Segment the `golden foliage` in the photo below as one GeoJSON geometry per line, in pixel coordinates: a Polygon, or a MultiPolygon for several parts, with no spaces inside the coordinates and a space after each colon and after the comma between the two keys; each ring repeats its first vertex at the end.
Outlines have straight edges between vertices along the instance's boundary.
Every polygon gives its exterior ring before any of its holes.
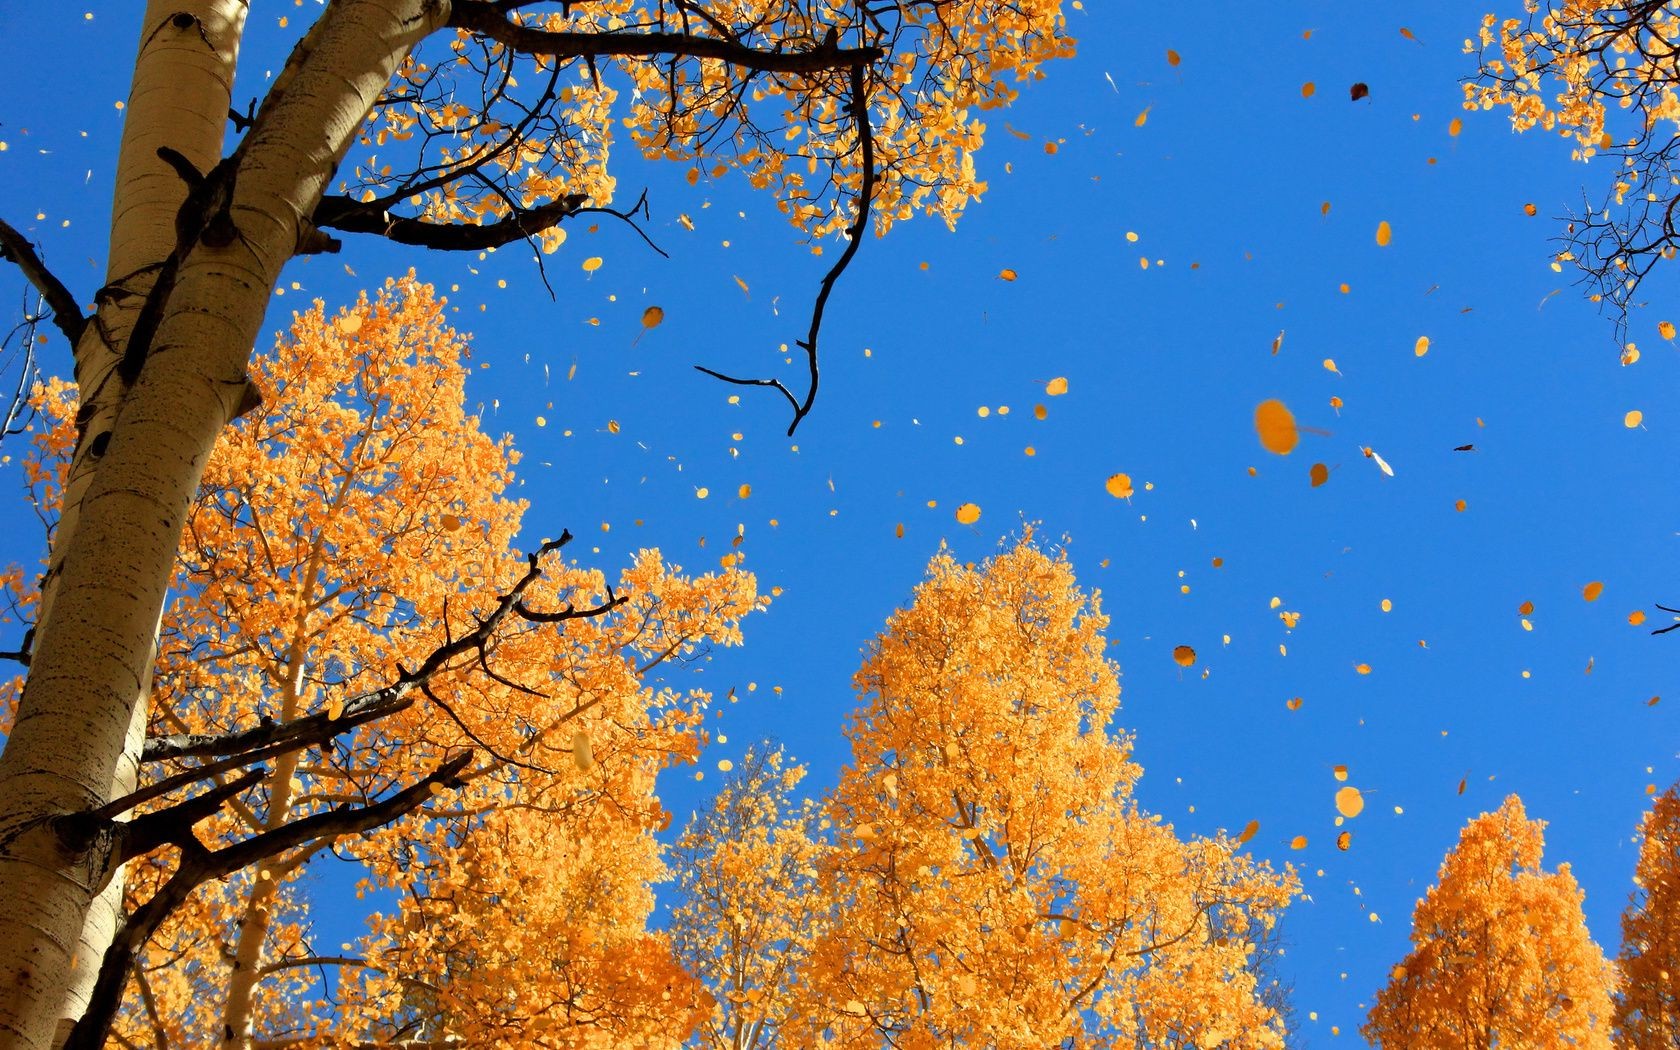
{"type": "Polygon", "coordinates": [[[1111,726],[1120,698],[1115,666],[1104,657],[1106,621],[1096,599],[1079,591],[1067,560],[1039,550],[1028,537],[978,568],[939,553],[909,607],[894,614],[853,681],[864,702],[849,731],[853,756],[828,807],[840,840],[819,881],[836,912],[813,944],[805,981],[812,997],[797,1044],[853,1047],[963,1045],[1030,1049],[1090,1040],[1101,1045],[1146,1045],[1169,1036],[1197,1046],[1283,1047],[1281,1021],[1260,998],[1250,963],[1253,946],[1298,888],[1292,872],[1279,873],[1239,853],[1229,838],[1182,841],[1169,825],[1140,811],[1130,796],[1139,774],[1128,737],[1111,726]]]}
{"type": "Polygon", "coordinates": [[[1644,822],[1642,844],[1635,879],[1637,891],[1622,921],[1622,946],[1618,961],[1622,984],[1614,1006],[1618,1046],[1634,1050],[1680,1046],[1680,785],[1675,785],[1657,797],[1644,822]]]}
{"type": "MultiPolygon", "coordinates": [[[[269,1040],[453,1039],[475,1047],[598,1046],[681,1039],[699,1019],[704,997],[660,936],[645,929],[663,864],[653,833],[669,819],[652,791],[659,768],[697,756],[706,693],[677,691],[648,677],[663,661],[740,640],[738,620],[760,604],[752,574],[737,570],[692,578],[645,550],[614,587],[626,600],[608,613],[557,625],[506,621],[480,662],[469,653],[432,678],[428,696],[325,747],[278,757],[260,783],[197,829],[206,843],[230,843],[342,804],[364,803],[411,783],[463,748],[478,756],[465,785],[395,823],[352,841],[316,840],[197,892],[151,942],[118,1029],[133,1045],[217,1045],[224,1026],[269,1040]],[[371,932],[339,950],[321,950],[302,878],[311,863],[332,856],[360,862],[361,893],[375,893],[371,932]]],[[[221,438],[185,526],[175,587],[163,619],[151,734],[226,733],[326,712],[335,719],[357,695],[392,682],[446,640],[472,630],[526,565],[513,546],[525,504],[505,497],[518,456],[509,439],[491,440],[464,407],[463,340],[443,320],[444,302],[410,275],[333,317],[317,302],[252,369],[266,404],[221,438]]],[[[600,606],[609,589],[603,574],[553,559],[524,600],[538,610],[600,606]]],[[[70,399],[49,388],[38,399],[54,425],[38,443],[37,474],[50,480],[74,434],[70,399]]],[[[175,862],[167,852],[141,860],[129,883],[130,898],[143,901],[175,862]]]]}
{"type": "Polygon", "coordinates": [[[1609,1050],[1613,970],[1587,932],[1581,908],[1582,894],[1566,864],[1550,873],[1541,868],[1544,821],[1527,821],[1521,801],[1513,794],[1495,811],[1472,819],[1444,860],[1437,880],[1414,910],[1411,953],[1395,968],[1391,982],[1380,992],[1361,1033],[1384,1050],[1460,1050],[1464,1047],[1560,1047],[1609,1050]]]}

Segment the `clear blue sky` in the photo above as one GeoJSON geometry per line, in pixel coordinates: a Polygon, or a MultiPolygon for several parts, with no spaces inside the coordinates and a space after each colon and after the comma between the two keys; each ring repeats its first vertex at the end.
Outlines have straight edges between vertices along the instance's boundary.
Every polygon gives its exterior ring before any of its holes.
{"type": "MultiPolygon", "coordinates": [[[[858,654],[944,539],[961,558],[982,558],[1027,520],[1066,542],[1083,584],[1102,591],[1123,676],[1122,724],[1137,732],[1142,803],[1188,833],[1260,823],[1255,852],[1300,867],[1308,895],[1285,920],[1304,1046],[1354,1045],[1370,997],[1405,950],[1411,909],[1465,821],[1516,791],[1548,825],[1548,862],[1574,865],[1596,939],[1614,954],[1647,790],[1680,776],[1680,634],[1650,637],[1680,593],[1675,572],[1678,359],[1656,322],[1680,317],[1672,271],[1658,275],[1630,330],[1644,358],[1623,369],[1612,327],[1550,266],[1560,214],[1611,169],[1573,164],[1556,138],[1512,136],[1502,115],[1461,112],[1462,44],[1481,12],[1462,3],[1217,5],[1194,19],[1097,1],[1071,16],[1081,51],[990,123],[980,168],[992,189],[955,232],[919,220],[867,245],[830,304],[822,398],[791,448],[779,398],[720,387],[689,368],[696,362],[744,372],[777,367],[775,348],[800,334],[820,269],[766,199],[733,180],[688,187],[675,166],[648,168],[618,149],[627,201],[648,183],[658,258],[629,230],[608,222],[549,257],[552,302],[522,249],[479,261],[351,241],[346,254],[293,264],[272,309],[272,329],[316,295],[335,305],[407,266],[447,289],[485,367],[469,387],[492,429],[518,435],[531,539],[570,527],[580,559],[611,570],[646,545],[702,570],[744,524],[749,566],[784,595],[747,626],[748,645],[697,668],[700,683],[744,698],[723,708],[704,770],[771,733],[811,766],[813,791],[836,780],[858,654]],[[1255,403],[1276,396],[1314,429],[1288,458],[1262,451],[1251,426],[1255,403]],[[1348,852],[1335,849],[1334,765],[1367,798],[1348,852]],[[1136,479],[1130,502],[1103,491],[1116,470],[1136,479]],[[646,305],[663,306],[665,323],[634,342],[646,305]],[[1169,656],[1175,644],[1194,645],[1202,662],[1186,673],[1169,656]],[[965,500],[984,508],[972,528],[952,516],[965,500]],[[1309,465],[1332,467],[1328,485],[1308,487],[1309,465]],[[588,279],[577,264],[590,254],[607,263],[588,279]],[[1062,375],[1069,393],[1048,399],[1044,383],[1062,375]],[[1378,221],[1392,224],[1392,246],[1375,245],[1378,221]],[[1361,446],[1394,466],[1386,478],[1361,446]]],[[[45,244],[49,259],[85,298],[97,284],[137,5],[10,5],[0,6],[0,27],[15,43],[0,74],[3,215],[45,244]]],[[[254,13],[240,99],[257,92],[317,5],[261,6],[254,13]]],[[[28,515],[8,504],[8,561],[35,558],[28,515]]],[[[663,791],[681,820],[712,785],[672,775],[663,791]]]]}

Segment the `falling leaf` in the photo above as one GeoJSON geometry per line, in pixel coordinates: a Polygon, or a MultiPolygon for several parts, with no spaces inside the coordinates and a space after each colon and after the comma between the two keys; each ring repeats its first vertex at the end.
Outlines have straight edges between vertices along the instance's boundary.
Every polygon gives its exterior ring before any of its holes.
{"type": "Polygon", "coordinates": [[[963,503],[956,509],[955,517],[959,524],[972,525],[978,521],[981,515],[981,509],[976,503],[963,503]]]}
{"type": "Polygon", "coordinates": [[[1306,836],[1302,835],[1297,835],[1292,838],[1290,842],[1290,849],[1297,850],[1305,849],[1308,844],[1308,840],[1306,836]]]}
{"type": "Polygon", "coordinates": [[[1385,247],[1389,246],[1392,236],[1392,232],[1391,227],[1388,221],[1384,220],[1379,222],[1376,230],[1375,237],[1376,242],[1379,247],[1385,247]]]}
{"type": "Polygon", "coordinates": [[[1259,829],[1259,821],[1250,819],[1236,839],[1236,843],[1240,845],[1245,843],[1252,839],[1259,829]]]}
{"type": "Polygon", "coordinates": [[[1285,336],[1285,330],[1280,330],[1271,345],[1271,352],[1273,356],[1277,355],[1283,344],[1285,336]]]}
{"type": "Polygon", "coordinates": [[[1330,358],[1325,358],[1322,363],[1324,369],[1338,375],[1341,374],[1334,360],[1330,358]]]}
{"type": "Polygon", "coordinates": [[[1339,764],[1332,767],[1332,773],[1335,779],[1339,782],[1346,782],[1348,775],[1348,767],[1344,764],[1339,764]]]}
{"type": "Polygon", "coordinates": [[[1361,450],[1366,457],[1372,459],[1382,472],[1389,477],[1394,477],[1394,472],[1391,466],[1384,460],[1382,456],[1369,447],[1365,447],[1361,450]]]}
{"type": "Polygon", "coordinates": [[[1592,581],[1584,586],[1582,592],[1582,596],[1585,601],[1592,602],[1597,600],[1601,595],[1604,589],[1604,585],[1602,581],[1592,581]]]}
{"type": "Polygon", "coordinates": [[[750,290],[747,282],[738,275],[732,275],[735,282],[746,295],[750,296],[750,290]]]}
{"type": "Polygon", "coordinates": [[[1301,88],[1301,94],[1303,98],[1308,98],[1312,97],[1316,90],[1315,84],[1310,81],[1303,84],[1301,88]]]}
{"type": "Polygon", "coordinates": [[[1674,340],[1676,336],[1676,327],[1671,321],[1659,321],[1658,330],[1661,337],[1666,340],[1674,340]]]}
{"type": "Polygon", "coordinates": [[[1428,353],[1430,346],[1430,339],[1427,335],[1418,337],[1414,347],[1414,352],[1415,356],[1420,357],[1424,356],[1428,353]]]}
{"type": "Polygon", "coordinates": [[[1017,274],[1015,270],[1008,268],[1004,268],[998,273],[998,278],[1007,282],[1013,282],[1017,280],[1017,274]]]}
{"type": "Polygon", "coordinates": [[[1463,124],[1461,118],[1454,117],[1449,124],[1448,133],[1450,137],[1456,137],[1461,133],[1463,124]]]}
{"type": "Polygon", "coordinates": [[[1380,601],[1380,607],[1382,612],[1387,613],[1391,612],[1393,607],[1392,600],[1385,598],[1380,601]]]}
{"type": "Polygon", "coordinates": [[[1193,647],[1186,645],[1179,645],[1174,648],[1172,655],[1175,662],[1181,667],[1188,668],[1195,664],[1197,655],[1193,647]]]}
{"type": "Polygon", "coordinates": [[[1624,427],[1631,429],[1637,428],[1641,425],[1643,417],[1642,411],[1638,410],[1629,410],[1624,417],[1624,427]]]}
{"type": "Polygon", "coordinates": [[[664,310],[658,306],[649,306],[644,311],[642,317],[642,324],[644,328],[651,329],[661,324],[664,318],[664,310]]]}
{"type": "Polygon", "coordinates": [[[600,256],[595,256],[584,259],[581,264],[581,268],[587,273],[592,273],[599,269],[603,264],[603,260],[600,256]]]}
{"type": "Polygon", "coordinates": [[[1350,848],[1351,842],[1351,832],[1347,830],[1343,830],[1337,835],[1336,844],[1339,851],[1346,851],[1350,848]]]}
{"type": "Polygon", "coordinates": [[[1133,495],[1133,485],[1131,477],[1124,473],[1117,473],[1112,475],[1107,479],[1105,487],[1110,495],[1119,499],[1127,499],[1133,495]]]}
{"type": "Polygon", "coordinates": [[[1646,613],[1642,610],[1635,610],[1629,614],[1627,619],[1629,624],[1635,626],[1643,625],[1646,619],[1646,613]]]}
{"type": "Polygon", "coordinates": [[[1286,708],[1291,711],[1296,711],[1300,710],[1303,704],[1303,698],[1298,696],[1286,701],[1286,708]]]}
{"type": "Polygon", "coordinates": [[[1134,126],[1141,127],[1146,125],[1149,115],[1151,107],[1147,107],[1135,117],[1134,126]]]}
{"type": "Polygon", "coordinates": [[[1531,203],[1526,203],[1523,208],[1525,214],[1530,217],[1533,217],[1537,215],[1537,208],[1535,204],[1531,203]]]}
{"type": "Polygon", "coordinates": [[[1457,512],[1464,512],[1467,508],[1467,501],[1463,499],[1456,500],[1454,505],[1457,512]]]}
{"type": "Polygon", "coordinates": [[[1460,797],[1464,794],[1467,786],[1467,777],[1460,780],[1457,786],[1457,793],[1460,797]]]}
{"type": "Polygon", "coordinates": [[[1051,380],[1046,384],[1045,390],[1046,396],[1059,396],[1067,393],[1068,387],[1068,380],[1064,377],[1058,377],[1051,380]]]}
{"type": "Polygon", "coordinates": [[[1316,463],[1311,466],[1309,473],[1310,483],[1311,487],[1318,487],[1326,483],[1329,478],[1329,469],[1324,463],[1316,463]]]}
{"type": "Polygon", "coordinates": [[[1368,97],[1370,93],[1368,85],[1363,82],[1355,82],[1350,89],[1350,100],[1355,102],[1368,97]]]}
{"type": "Polygon", "coordinates": [[[1338,813],[1347,818],[1357,817],[1362,811],[1364,807],[1364,801],[1360,790],[1352,786],[1347,786],[1338,790],[1335,795],[1335,803],[1338,813]]]}
{"type": "Polygon", "coordinates": [[[1166,59],[1169,65],[1175,67],[1179,65],[1181,60],[1179,53],[1172,49],[1167,49],[1166,54],[1166,59]]]}
{"type": "Polygon", "coordinates": [[[1367,663],[1360,663],[1355,665],[1355,669],[1358,674],[1364,676],[1372,673],[1371,665],[1367,663]]]}
{"type": "Polygon", "coordinates": [[[1280,400],[1270,399],[1260,403],[1255,410],[1254,424],[1262,447],[1275,454],[1286,455],[1293,451],[1299,441],[1299,432],[1293,414],[1280,400]]]}

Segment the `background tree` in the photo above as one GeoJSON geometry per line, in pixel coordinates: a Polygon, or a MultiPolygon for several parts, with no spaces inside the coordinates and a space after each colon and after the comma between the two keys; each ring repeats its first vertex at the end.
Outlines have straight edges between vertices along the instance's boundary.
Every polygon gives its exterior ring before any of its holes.
{"type": "MultiPolygon", "coordinates": [[[[107,273],[91,314],[22,237],[4,227],[4,252],[38,288],[75,353],[78,431],[19,711],[0,764],[0,981],[0,1046],[43,1047],[60,1019],[77,1014],[75,945],[117,862],[109,834],[61,835],[70,815],[94,813],[124,791],[125,768],[140,751],[155,632],[184,521],[215,440],[232,418],[255,407],[250,351],[281,267],[297,253],[338,250],[329,228],[442,249],[480,249],[531,237],[558,244],[557,223],[585,208],[611,208],[615,183],[605,164],[619,120],[645,154],[744,175],[780,195],[791,220],[815,237],[844,231],[848,241],[820,287],[803,338],[803,395],[774,378],[720,377],[780,390],[800,420],[816,396],[819,325],[832,287],[864,236],[920,209],[952,220],[981,188],[971,162],[984,128],[968,111],[1009,101],[1011,79],[1035,77],[1043,61],[1071,53],[1058,2],[809,6],[798,3],[702,5],[689,0],[540,3],[523,0],[344,0],[323,7],[261,98],[241,113],[232,103],[235,62],[247,24],[244,0],[156,0],[145,7],[120,156],[107,273]],[[230,152],[223,142],[228,116],[244,135],[230,152]]],[[[86,931],[85,957],[111,936],[110,922],[86,931]]]]}
{"type": "Polygon", "coordinates": [[[1622,921],[1622,947],[1617,960],[1621,982],[1615,1005],[1617,1044],[1630,1050],[1675,1050],[1680,1047],[1680,785],[1674,785],[1657,797],[1644,822],[1642,843],[1635,881],[1637,889],[1622,921]]]}
{"type": "Polygon", "coordinates": [[[981,566],[962,566],[942,551],[908,607],[893,614],[854,680],[864,703],[848,732],[854,754],[828,807],[842,841],[822,871],[821,891],[835,907],[800,978],[814,1002],[801,1013],[800,1045],[1033,1047],[1083,1045],[1282,1047],[1284,1037],[1275,1012],[1262,1003],[1251,968],[1255,943],[1298,889],[1293,872],[1278,873],[1240,853],[1229,838],[1181,840],[1169,825],[1140,811],[1130,794],[1142,770],[1131,759],[1131,740],[1111,727],[1120,696],[1115,667],[1105,656],[1104,619],[1096,598],[1079,591],[1067,560],[1038,550],[1030,535],[981,566]]]}
{"type": "Polygon", "coordinates": [[[1579,211],[1570,215],[1560,259],[1576,263],[1593,299],[1609,304],[1623,332],[1629,308],[1638,305],[1639,287],[1660,261],[1673,258],[1680,241],[1676,210],[1680,203],[1680,138],[1674,133],[1680,122],[1680,9],[1669,3],[1640,0],[1525,0],[1526,18],[1484,16],[1477,40],[1465,43],[1478,57],[1478,73],[1466,87],[1466,109],[1508,109],[1513,129],[1523,132],[1537,127],[1573,139],[1573,158],[1584,161],[1601,156],[1614,168],[1609,192],[1600,198],[1590,193],[1579,211]]]}
{"type": "Polygon", "coordinates": [[[1544,822],[1527,820],[1521,801],[1513,794],[1495,811],[1472,819],[1442,863],[1437,881],[1418,904],[1413,915],[1412,950],[1394,970],[1389,984],[1380,991],[1362,1033],[1383,1050],[1460,1050],[1467,1048],[1571,1046],[1609,1050],[1614,972],[1587,931],[1581,909],[1583,895],[1565,863],[1552,873],[1541,868],[1544,822]]]}
{"type": "Polygon", "coordinates": [[[807,990],[797,984],[815,937],[824,928],[831,909],[818,887],[819,869],[833,848],[822,828],[819,803],[794,795],[805,768],[789,763],[780,747],[762,742],[746,754],[706,810],[693,816],[672,852],[677,894],[670,927],[673,947],[687,969],[703,982],[714,1003],[692,1045],[745,1050],[796,1044],[782,1038],[791,1020],[805,1016],[813,1007],[807,990]]]}
{"type": "MultiPolygon", "coordinates": [[[[141,854],[129,890],[128,954],[112,951],[82,1034],[86,1046],[138,957],[118,1035],[133,1045],[288,1045],[329,1034],[364,1045],[422,1037],[518,1047],[566,1035],[569,1042],[682,1036],[698,1007],[697,990],[645,923],[662,866],[651,832],[666,819],[652,791],[659,767],[695,756],[703,694],[684,695],[644,684],[653,669],[706,643],[738,641],[735,621],[757,604],[751,576],[737,570],[687,581],[648,551],[613,590],[598,573],[551,563],[539,581],[511,546],[525,506],[505,497],[517,451],[486,436],[463,408],[463,342],[442,320],[443,303],[410,276],[330,319],[318,303],[253,370],[270,400],[219,443],[184,531],[174,598],[165,613],[144,765],[144,825],[211,798],[227,806],[201,815],[197,835],[212,850],[291,835],[284,849],[253,852],[254,867],[197,883],[175,907],[170,895],[196,862],[190,828],[174,836],[175,849],[141,854]],[[321,950],[300,880],[310,863],[334,853],[365,866],[368,888],[395,892],[357,951],[321,950]],[[336,827],[296,834],[336,813],[357,812],[452,763],[454,791],[405,820],[373,822],[351,841],[336,827]],[[274,734],[315,724],[332,731],[274,748],[274,734]],[[414,685],[405,703],[385,686],[393,679],[414,685]]],[[[72,390],[44,390],[37,497],[49,517],[74,437],[72,390]]]]}

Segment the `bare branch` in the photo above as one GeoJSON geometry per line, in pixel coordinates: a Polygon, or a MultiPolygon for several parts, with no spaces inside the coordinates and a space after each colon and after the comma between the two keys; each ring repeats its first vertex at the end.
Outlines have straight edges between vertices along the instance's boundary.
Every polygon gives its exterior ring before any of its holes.
{"type": "Polygon", "coordinates": [[[0,219],[0,258],[17,265],[31,285],[37,289],[53,312],[53,322],[66,337],[73,349],[87,323],[72,293],[45,265],[31,243],[17,230],[0,219]]]}
{"type": "Polygon", "coordinates": [[[375,234],[400,243],[447,251],[472,251],[498,247],[552,228],[579,211],[587,197],[573,194],[534,208],[517,210],[502,220],[485,225],[438,223],[392,215],[375,204],[364,204],[343,196],[325,196],[313,216],[316,227],[342,230],[346,232],[375,234]]]}
{"type": "Polygon", "coordinates": [[[808,387],[802,402],[779,379],[734,377],[704,366],[695,365],[698,371],[733,385],[770,387],[780,392],[793,408],[793,417],[786,433],[791,437],[813,406],[820,380],[818,344],[827,302],[837,282],[853,260],[868,229],[877,174],[875,164],[873,133],[869,120],[869,107],[862,67],[853,67],[850,72],[852,110],[859,138],[861,181],[858,193],[857,213],[847,230],[847,246],[823,279],[813,306],[810,324],[806,337],[796,343],[807,355],[808,387]]]}
{"type": "Polygon", "coordinates": [[[187,831],[178,870],[149,900],[134,911],[105,954],[87,1011],[72,1030],[62,1050],[100,1050],[119,1007],[130,966],[158,926],[202,883],[223,877],[306,842],[360,833],[386,824],[420,807],[440,789],[460,786],[460,773],[474,758],[469,750],[443,764],[425,778],[381,802],[366,806],[342,806],[295,821],[237,844],[209,852],[187,831]]]}
{"type": "Polygon", "coordinates": [[[730,40],[679,33],[579,32],[539,30],[508,20],[490,0],[464,0],[453,6],[450,25],[481,34],[518,52],[555,58],[642,57],[670,56],[717,59],[752,70],[776,73],[809,73],[846,69],[859,69],[883,59],[885,51],[880,47],[841,48],[830,45],[797,52],[761,51],[730,40]]]}

